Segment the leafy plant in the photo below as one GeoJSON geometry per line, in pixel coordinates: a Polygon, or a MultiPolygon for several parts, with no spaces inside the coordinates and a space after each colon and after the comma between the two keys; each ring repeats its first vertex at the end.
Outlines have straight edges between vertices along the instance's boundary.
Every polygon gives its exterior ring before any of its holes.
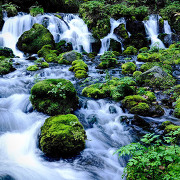
{"type": "Polygon", "coordinates": [[[64,100],[66,97],[66,95],[64,91],[66,87],[67,86],[63,85],[60,81],[58,84],[53,87],[55,88],[51,88],[53,89],[47,92],[50,94],[51,94],[51,93],[55,95],[53,96],[62,97],[64,100]]]}
{"type": "Polygon", "coordinates": [[[126,168],[125,166],[123,177],[125,176],[128,178],[126,179],[135,180],[139,179],[144,180],[150,179],[157,180],[176,180],[180,179],[180,148],[177,144],[176,146],[178,135],[179,137],[180,131],[180,127],[179,129],[170,133],[169,133],[167,137],[164,137],[164,141],[160,139],[159,135],[150,134],[146,134],[141,140],[141,144],[140,142],[136,143],[132,143],[121,148],[114,153],[119,153],[119,156],[123,156],[128,155],[132,157],[127,164],[126,168]],[[171,144],[169,145],[165,145],[164,143],[171,144]]]}

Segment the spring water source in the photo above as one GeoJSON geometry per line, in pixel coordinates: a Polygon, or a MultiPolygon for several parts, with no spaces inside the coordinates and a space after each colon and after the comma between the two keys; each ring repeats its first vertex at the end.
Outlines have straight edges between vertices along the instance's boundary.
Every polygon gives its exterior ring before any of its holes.
{"type": "MultiPolygon", "coordinates": [[[[106,100],[92,100],[80,96],[81,106],[75,113],[85,128],[87,136],[86,147],[84,151],[79,155],[71,159],[62,159],[54,160],[46,158],[39,148],[38,139],[41,127],[48,116],[42,113],[34,111],[29,100],[30,90],[37,79],[62,78],[69,79],[76,86],[77,83],[72,72],[68,71],[69,66],[60,65],[51,63],[49,68],[40,70],[36,72],[29,72],[25,69],[30,65],[34,65],[32,61],[27,60],[24,54],[16,49],[15,45],[20,35],[25,31],[31,28],[34,23],[45,23],[53,35],[56,42],[65,38],[68,42],[72,42],[74,49],[80,51],[82,47],[89,53],[91,50],[89,39],[90,34],[82,20],[77,15],[64,15],[63,19],[61,20],[53,15],[42,15],[35,18],[25,14],[20,14],[12,18],[5,18],[5,23],[1,35],[2,44],[13,49],[14,53],[21,56],[23,58],[14,58],[13,60],[16,70],[6,75],[0,76],[0,179],[5,180],[77,180],[117,180],[122,179],[123,168],[126,163],[125,159],[119,158],[117,154],[112,155],[118,148],[131,142],[131,137],[129,132],[125,130],[119,119],[122,115],[126,115],[120,107],[120,104],[106,100]],[[88,121],[95,117],[96,121],[93,125],[88,121]],[[110,110],[113,106],[114,110],[113,112],[110,110]]],[[[94,67],[89,67],[89,73],[95,78],[101,77],[94,67]]]]}
{"type": "Polygon", "coordinates": [[[66,40],[66,42],[71,42],[74,50],[76,50],[80,52],[84,49],[87,53],[91,51],[91,45],[90,41],[91,37],[91,33],[89,33],[87,26],[83,21],[82,19],[77,16],[79,15],[67,14],[62,14],[62,19],[59,18],[52,14],[40,15],[39,15],[35,17],[30,16],[29,14],[19,13],[19,15],[18,16],[7,18],[9,17],[4,16],[5,23],[3,27],[2,31],[0,34],[0,42],[3,46],[11,48],[16,55],[22,57],[23,53],[19,51],[16,47],[16,42],[17,44],[18,39],[22,33],[30,29],[33,25],[35,23],[43,24],[50,31],[54,37],[55,42],[59,42],[61,40],[66,40]]]}
{"type": "Polygon", "coordinates": [[[121,24],[125,24],[126,26],[126,22],[124,18],[121,18],[117,20],[114,20],[112,17],[110,20],[111,29],[109,34],[102,39],[101,40],[101,48],[99,53],[101,56],[104,52],[109,50],[110,44],[110,40],[113,39],[121,44],[122,50],[122,51],[124,50],[123,45],[121,41],[114,33],[115,28],[116,28],[121,24]]]}
{"type": "MultiPolygon", "coordinates": [[[[165,45],[163,43],[158,37],[159,24],[158,21],[160,17],[157,15],[151,15],[150,14],[149,19],[150,20],[144,21],[144,25],[146,30],[146,32],[148,36],[151,40],[151,46],[155,46],[154,45],[159,47],[160,48],[165,48],[165,45]]],[[[166,25],[165,28],[167,27],[166,25]]]]}

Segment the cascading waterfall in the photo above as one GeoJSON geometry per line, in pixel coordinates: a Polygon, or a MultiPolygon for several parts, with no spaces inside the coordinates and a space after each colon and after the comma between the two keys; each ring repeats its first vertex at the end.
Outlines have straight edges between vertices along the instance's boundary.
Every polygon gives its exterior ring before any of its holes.
{"type": "Polygon", "coordinates": [[[160,48],[165,48],[164,44],[163,43],[158,37],[158,31],[159,27],[158,26],[158,22],[159,16],[157,15],[151,15],[150,14],[149,19],[150,20],[144,21],[144,24],[146,31],[147,34],[151,40],[151,46],[155,46],[154,45],[159,47],[160,48]]]}
{"type": "Polygon", "coordinates": [[[172,34],[171,28],[167,20],[164,20],[164,28],[165,34],[172,34]]]}
{"type": "Polygon", "coordinates": [[[63,15],[62,19],[59,18],[52,14],[39,15],[35,17],[22,13],[19,13],[18,16],[8,18],[6,17],[4,18],[5,22],[1,33],[0,34],[0,39],[1,43],[4,47],[8,47],[12,49],[15,55],[22,57],[23,53],[19,51],[16,47],[16,42],[17,44],[18,39],[22,33],[30,29],[33,25],[35,23],[43,24],[52,34],[54,38],[55,42],[59,42],[61,40],[66,40],[66,42],[71,42],[74,50],[81,52],[83,50],[87,52],[91,52],[91,44],[90,40],[91,38],[91,34],[88,30],[87,26],[83,21],[82,19],[77,16],[79,15],[67,14],[63,14],[63,15]]]}
{"type": "Polygon", "coordinates": [[[110,42],[111,39],[113,39],[120,43],[122,48],[122,52],[124,49],[121,41],[114,33],[114,29],[120,25],[121,24],[126,24],[126,22],[124,18],[120,18],[119,20],[114,20],[112,17],[110,20],[111,29],[110,32],[107,36],[102,39],[101,40],[101,48],[99,53],[100,55],[104,53],[104,52],[109,50],[110,42]]]}

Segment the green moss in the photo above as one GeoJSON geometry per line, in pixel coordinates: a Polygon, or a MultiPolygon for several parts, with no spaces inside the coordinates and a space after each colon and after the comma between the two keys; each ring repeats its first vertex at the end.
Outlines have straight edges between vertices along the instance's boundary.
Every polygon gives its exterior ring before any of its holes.
{"type": "Polygon", "coordinates": [[[177,99],[174,111],[174,116],[178,118],[180,118],[180,98],[178,99],[177,99]]]}
{"type": "Polygon", "coordinates": [[[43,25],[39,24],[34,24],[32,28],[28,31],[26,31],[22,34],[18,40],[17,45],[18,48],[22,51],[29,53],[36,53],[45,45],[51,45],[51,47],[54,47],[55,42],[54,41],[52,34],[50,33],[48,29],[46,29],[43,25]]]}
{"type": "Polygon", "coordinates": [[[3,56],[9,58],[11,57],[12,59],[14,56],[12,49],[5,47],[0,47],[0,57],[3,56]]]}
{"type": "Polygon", "coordinates": [[[137,59],[138,61],[147,62],[148,58],[148,53],[140,53],[139,55],[138,53],[137,59]]]}
{"type": "Polygon", "coordinates": [[[139,95],[133,95],[131,96],[127,96],[123,99],[122,104],[125,108],[130,109],[135,106],[139,104],[140,103],[146,103],[147,101],[145,98],[139,95]]]}
{"type": "Polygon", "coordinates": [[[32,65],[26,68],[28,69],[26,70],[31,71],[35,71],[39,70],[39,67],[36,65],[32,65]]]}
{"type": "Polygon", "coordinates": [[[133,85],[137,84],[132,80],[133,79],[129,77],[126,77],[122,78],[114,78],[108,82],[106,83],[99,83],[93,84],[89,86],[84,88],[82,92],[82,95],[87,97],[96,98],[96,99],[109,97],[115,100],[120,100],[125,96],[132,94],[134,94],[135,90],[133,86],[133,85]]]}
{"type": "MultiPolygon", "coordinates": [[[[162,123],[162,127],[165,129],[166,133],[168,133],[174,131],[175,131],[180,128],[180,126],[176,125],[169,121],[165,121],[162,123]]],[[[179,133],[179,135],[180,135],[180,134],[179,133]]]]}
{"type": "Polygon", "coordinates": [[[44,14],[44,9],[42,7],[38,6],[32,6],[31,8],[30,6],[29,12],[30,10],[30,15],[34,17],[38,15],[39,14],[44,14]]]}
{"type": "Polygon", "coordinates": [[[159,62],[149,62],[142,64],[142,66],[140,68],[141,71],[144,72],[154,67],[154,66],[158,66],[162,68],[164,72],[165,71],[167,73],[172,74],[172,67],[169,65],[164,64],[159,62]]]}
{"type": "Polygon", "coordinates": [[[69,51],[71,52],[66,52],[59,55],[58,58],[59,59],[58,62],[60,64],[70,64],[74,61],[76,60],[80,60],[82,57],[83,56],[79,53],[75,51],[69,51]]]}
{"type": "Polygon", "coordinates": [[[70,81],[63,79],[49,79],[38,82],[34,85],[31,90],[31,94],[30,99],[34,109],[36,109],[41,112],[45,113],[49,115],[66,114],[70,113],[77,108],[78,104],[78,98],[76,95],[76,91],[74,87],[70,81]]]}
{"type": "Polygon", "coordinates": [[[140,71],[135,71],[133,74],[134,79],[135,78],[142,74],[142,72],[140,71]]]}
{"type": "Polygon", "coordinates": [[[137,49],[135,47],[131,46],[130,46],[126,48],[127,49],[123,51],[123,54],[126,55],[136,55],[137,53],[137,49]]]}
{"type": "Polygon", "coordinates": [[[121,36],[120,37],[124,38],[122,39],[127,39],[128,37],[128,33],[125,27],[125,24],[120,24],[117,28],[117,32],[118,30],[117,34],[121,36]]]}
{"type": "Polygon", "coordinates": [[[88,75],[86,71],[84,70],[79,70],[75,71],[75,77],[79,79],[86,78],[88,75]]]}
{"type": "Polygon", "coordinates": [[[144,47],[140,49],[139,48],[139,53],[147,53],[149,49],[147,48],[149,47],[144,47]]]}
{"type": "Polygon", "coordinates": [[[71,51],[73,48],[72,47],[72,43],[68,43],[64,40],[61,40],[61,41],[55,44],[55,48],[58,52],[60,55],[62,53],[71,51]]]}
{"type": "Polygon", "coordinates": [[[54,157],[68,157],[76,155],[80,153],[85,147],[85,143],[86,135],[82,125],[81,124],[76,116],[71,114],[66,114],[68,115],[60,115],[48,118],[45,122],[43,126],[41,127],[40,146],[42,150],[47,156],[54,157]]]}
{"type": "Polygon", "coordinates": [[[2,56],[0,56],[0,75],[8,74],[9,73],[15,70],[15,68],[13,68],[13,64],[11,59],[8,59],[2,56]]]}
{"type": "Polygon", "coordinates": [[[115,67],[117,63],[117,61],[116,57],[112,51],[107,51],[102,55],[101,55],[100,59],[102,62],[96,67],[99,69],[104,69],[112,67],[115,67]]]}
{"type": "Polygon", "coordinates": [[[122,73],[125,74],[133,74],[133,71],[134,73],[136,69],[136,65],[132,62],[126,62],[128,63],[124,63],[122,66],[122,73]]]}
{"type": "Polygon", "coordinates": [[[46,62],[42,62],[41,64],[41,68],[48,68],[49,66],[50,65],[46,62]]]}
{"type": "Polygon", "coordinates": [[[69,70],[75,72],[75,77],[79,79],[86,78],[88,76],[87,71],[88,71],[88,67],[86,63],[82,60],[78,59],[80,60],[76,60],[72,62],[72,67],[69,68],[69,70]]]}
{"type": "Polygon", "coordinates": [[[96,1],[89,1],[80,5],[79,12],[80,15],[85,22],[88,26],[90,30],[91,30],[94,37],[100,39],[107,35],[109,33],[110,29],[110,18],[108,6],[107,4],[106,6],[104,2],[96,1]]]}
{"type": "Polygon", "coordinates": [[[139,104],[131,108],[129,112],[133,114],[136,114],[144,116],[148,115],[149,113],[150,108],[148,104],[146,103],[139,103],[139,104]]]}

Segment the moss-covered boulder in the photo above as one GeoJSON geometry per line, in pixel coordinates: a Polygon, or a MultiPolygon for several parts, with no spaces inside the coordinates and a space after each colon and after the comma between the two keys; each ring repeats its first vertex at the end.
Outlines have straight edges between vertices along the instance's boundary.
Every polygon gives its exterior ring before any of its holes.
{"type": "Polygon", "coordinates": [[[0,56],[8,57],[12,57],[10,58],[14,57],[14,55],[12,49],[5,47],[0,47],[0,56]]]}
{"type": "Polygon", "coordinates": [[[145,116],[149,114],[150,108],[148,104],[146,103],[138,103],[138,104],[131,108],[129,112],[133,114],[137,114],[140,115],[145,116]]]}
{"type": "Polygon", "coordinates": [[[172,76],[164,71],[163,70],[163,69],[157,66],[154,66],[154,67],[150,69],[138,76],[138,78],[136,78],[136,80],[142,87],[142,85],[144,86],[148,86],[155,89],[167,89],[173,86],[174,86],[174,85],[176,81],[172,76]]]}
{"type": "Polygon", "coordinates": [[[27,69],[29,71],[35,71],[39,70],[39,67],[36,65],[30,65],[32,66],[28,66],[27,69]]]}
{"type": "Polygon", "coordinates": [[[136,70],[136,65],[132,62],[126,62],[128,63],[124,63],[122,66],[122,73],[125,74],[133,74],[136,70]]]}
{"type": "Polygon", "coordinates": [[[96,68],[100,69],[104,69],[108,68],[115,67],[117,63],[117,59],[113,52],[111,51],[108,51],[104,52],[103,56],[102,54],[100,58],[101,62],[96,68]]]}
{"type": "Polygon", "coordinates": [[[80,153],[85,147],[85,143],[86,135],[85,131],[83,127],[76,116],[72,114],[69,114],[65,115],[60,115],[52,117],[46,119],[44,124],[41,128],[40,142],[40,146],[42,150],[47,156],[52,157],[58,158],[61,157],[71,157],[80,153]]]}
{"type": "Polygon", "coordinates": [[[129,109],[130,109],[139,104],[140,103],[147,103],[147,100],[143,97],[139,95],[133,95],[131,96],[127,96],[123,99],[122,104],[123,107],[129,109]]]}
{"type": "MultiPolygon", "coordinates": [[[[180,126],[177,125],[169,121],[164,121],[162,124],[162,126],[165,131],[165,133],[168,133],[173,132],[180,128],[180,126]]],[[[180,134],[178,134],[179,135],[180,137],[180,134]]]]}
{"type": "Polygon", "coordinates": [[[0,75],[8,74],[9,73],[15,70],[15,68],[13,66],[12,60],[3,56],[0,56],[0,75]]]}
{"type": "Polygon", "coordinates": [[[57,62],[58,60],[57,51],[55,50],[53,50],[52,45],[44,45],[37,53],[39,57],[43,57],[47,62],[57,62]]]}
{"type": "Polygon", "coordinates": [[[63,79],[46,79],[48,80],[44,80],[37,83],[32,87],[31,92],[30,100],[33,106],[33,108],[41,112],[45,113],[49,115],[66,114],[70,113],[76,109],[77,109],[78,105],[78,98],[76,94],[76,91],[73,85],[70,81],[63,79]]]}
{"type": "Polygon", "coordinates": [[[154,67],[154,66],[158,66],[158,67],[162,68],[162,70],[169,74],[172,74],[172,67],[170,65],[161,63],[159,62],[148,62],[143,64],[142,64],[140,68],[140,71],[144,72],[154,67]]]}
{"type": "Polygon", "coordinates": [[[48,45],[48,44],[52,46],[53,48],[55,43],[52,35],[49,31],[49,30],[44,27],[43,25],[35,23],[32,28],[28,31],[26,31],[22,34],[18,40],[17,45],[18,48],[22,51],[28,53],[37,53],[44,45],[48,45]]]}
{"type": "Polygon", "coordinates": [[[79,53],[75,51],[69,51],[71,52],[66,52],[59,55],[58,58],[58,63],[61,64],[70,64],[74,61],[82,58],[82,55],[79,53]]]}
{"type": "Polygon", "coordinates": [[[110,39],[110,42],[109,51],[115,51],[121,53],[122,52],[122,48],[121,43],[113,39],[110,39]]]}
{"type": "Polygon", "coordinates": [[[79,79],[85,78],[89,75],[87,74],[88,68],[87,64],[83,61],[83,60],[79,59],[80,60],[76,60],[72,62],[72,67],[69,68],[69,70],[75,72],[75,77],[79,79]]]}
{"type": "Polygon", "coordinates": [[[122,99],[126,96],[131,95],[135,93],[135,90],[134,85],[136,85],[135,81],[133,81],[133,79],[129,77],[125,77],[123,78],[114,78],[108,82],[104,83],[99,83],[93,84],[89,86],[84,88],[82,92],[82,95],[88,97],[94,98],[97,99],[110,97],[111,98],[114,100],[118,100],[117,101],[122,99]]]}
{"type": "Polygon", "coordinates": [[[114,29],[114,33],[119,37],[124,38],[122,39],[127,39],[128,37],[128,33],[125,27],[125,24],[121,24],[116,28],[114,29]]]}
{"type": "Polygon", "coordinates": [[[138,51],[137,50],[135,47],[131,46],[127,47],[123,52],[124,55],[136,55],[138,51]]]}

